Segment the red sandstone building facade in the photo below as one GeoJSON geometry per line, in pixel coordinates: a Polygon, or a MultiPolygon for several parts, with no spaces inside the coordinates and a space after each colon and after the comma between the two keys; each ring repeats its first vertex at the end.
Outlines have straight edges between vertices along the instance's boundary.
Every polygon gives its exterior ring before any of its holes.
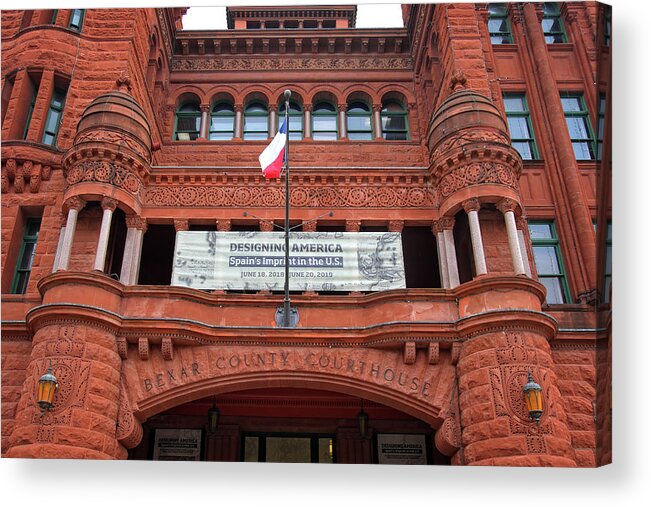
{"type": "Polygon", "coordinates": [[[183,31],[183,8],[2,11],[2,456],[7,457],[107,459],[178,459],[360,463],[409,462],[407,448],[419,464],[592,467],[610,463],[610,124],[610,12],[602,3],[544,3],[404,5],[404,29],[356,29],[356,6],[230,7],[227,31],[183,31]],[[176,233],[180,231],[270,231],[284,220],[284,179],[264,181],[257,160],[284,116],[283,90],[290,89],[291,225],[304,232],[400,232],[404,254],[405,288],[373,292],[293,291],[291,297],[300,317],[296,328],[278,326],[273,317],[284,296],[277,290],[203,290],[171,285],[176,233]],[[529,418],[522,393],[529,373],[543,389],[543,413],[538,425],[529,418]],[[36,402],[38,380],[50,367],[59,382],[52,408],[41,413],[36,402]],[[211,427],[208,414],[215,407],[221,416],[211,427]],[[366,414],[367,431],[360,431],[359,413],[366,414]]]}

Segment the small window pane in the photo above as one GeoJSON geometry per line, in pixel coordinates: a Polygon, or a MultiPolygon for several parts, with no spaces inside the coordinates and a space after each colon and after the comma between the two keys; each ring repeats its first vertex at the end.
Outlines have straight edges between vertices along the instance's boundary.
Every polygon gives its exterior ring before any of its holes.
{"type": "Polygon", "coordinates": [[[213,116],[211,119],[211,130],[220,131],[232,131],[234,124],[234,117],[226,117],[216,116],[218,117],[213,116]]]}
{"type": "Polygon", "coordinates": [[[348,129],[353,130],[371,130],[371,120],[370,116],[348,116],[347,121],[347,125],[348,129]]]}
{"type": "Polygon", "coordinates": [[[526,110],[522,97],[516,96],[504,96],[504,103],[506,112],[525,112],[526,110]]]}
{"type": "Polygon", "coordinates": [[[283,463],[311,463],[311,445],[310,438],[298,437],[266,437],[266,462],[283,463]]]}
{"type": "Polygon", "coordinates": [[[406,130],[407,127],[406,118],[405,116],[383,116],[382,119],[383,130],[406,130]]]}
{"type": "Polygon", "coordinates": [[[318,446],[319,448],[319,456],[318,463],[333,463],[333,448],[334,444],[332,438],[319,438],[318,446]]]}
{"type": "Polygon", "coordinates": [[[43,144],[50,145],[50,146],[53,145],[55,139],[53,135],[48,133],[45,133],[43,139],[43,144]]]}
{"type": "Polygon", "coordinates": [[[592,149],[592,143],[586,142],[573,142],[572,145],[576,160],[590,160],[594,159],[592,149]]]}
{"type": "Polygon", "coordinates": [[[268,120],[266,116],[260,117],[245,117],[245,128],[249,133],[254,131],[257,132],[266,132],[268,127],[268,120]]]}
{"type": "Polygon", "coordinates": [[[553,246],[543,247],[545,246],[534,246],[534,256],[537,269],[539,275],[543,275],[560,274],[560,269],[556,253],[556,248],[553,246]]]}
{"type": "Polygon", "coordinates": [[[314,132],[313,135],[313,139],[319,141],[328,141],[337,140],[337,134],[333,132],[314,132]]]}
{"type": "Polygon", "coordinates": [[[177,130],[182,131],[186,131],[199,130],[200,124],[200,117],[184,116],[179,116],[177,126],[177,130]]]}
{"type": "Polygon", "coordinates": [[[572,139],[589,139],[589,133],[583,117],[567,117],[566,120],[571,140],[572,139]]]}
{"type": "Polygon", "coordinates": [[[336,117],[332,116],[314,116],[313,119],[314,130],[336,130],[336,117]]]}
{"type": "Polygon", "coordinates": [[[532,240],[545,239],[553,239],[554,237],[552,233],[551,225],[546,223],[530,223],[529,226],[530,235],[532,240]]]}
{"type": "Polygon", "coordinates": [[[528,126],[527,118],[523,117],[508,117],[508,127],[512,138],[517,139],[526,139],[531,138],[528,126]]]}
{"type": "Polygon", "coordinates": [[[565,302],[564,299],[560,281],[558,278],[541,278],[540,281],[547,289],[547,293],[546,302],[549,304],[562,304],[565,302]]]}
{"type": "Polygon", "coordinates": [[[529,142],[512,142],[513,147],[519,152],[523,160],[533,160],[533,154],[529,142]]]}
{"type": "Polygon", "coordinates": [[[59,112],[51,111],[49,115],[48,114],[47,122],[45,128],[46,131],[51,132],[56,132],[58,121],[59,123],[60,114],[59,112]]]}
{"type": "Polygon", "coordinates": [[[561,101],[564,112],[582,112],[581,102],[579,97],[561,97],[561,101]]]}

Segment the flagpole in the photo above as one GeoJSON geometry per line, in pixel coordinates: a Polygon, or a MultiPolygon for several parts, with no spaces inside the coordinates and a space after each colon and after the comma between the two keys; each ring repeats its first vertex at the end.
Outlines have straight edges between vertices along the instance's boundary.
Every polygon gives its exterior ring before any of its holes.
{"type": "Polygon", "coordinates": [[[289,244],[289,234],[290,228],[289,224],[290,202],[290,194],[289,190],[290,180],[289,153],[289,136],[290,132],[289,123],[289,101],[291,94],[291,90],[285,90],[284,94],[285,102],[285,124],[286,128],[285,151],[285,223],[284,231],[285,247],[285,278],[284,293],[283,316],[283,327],[289,328],[291,320],[290,318],[289,273],[289,255],[290,251],[289,244]]]}

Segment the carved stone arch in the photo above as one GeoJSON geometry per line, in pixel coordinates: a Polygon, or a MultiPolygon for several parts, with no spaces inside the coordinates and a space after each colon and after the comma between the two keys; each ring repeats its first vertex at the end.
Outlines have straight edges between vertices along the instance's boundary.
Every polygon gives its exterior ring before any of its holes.
{"type": "Polygon", "coordinates": [[[340,98],[336,92],[328,89],[323,89],[313,94],[311,100],[306,103],[310,103],[313,105],[319,102],[324,101],[328,102],[334,105],[335,109],[339,103],[344,103],[343,99],[340,98]]]}
{"type": "Polygon", "coordinates": [[[346,104],[349,104],[353,102],[362,102],[368,105],[370,110],[374,104],[374,100],[373,95],[366,90],[357,88],[353,91],[349,92],[346,99],[346,104]]]}
{"type": "Polygon", "coordinates": [[[174,104],[174,108],[177,109],[182,105],[189,102],[196,102],[198,105],[204,103],[204,95],[203,91],[196,87],[192,86],[188,87],[184,87],[178,90],[172,99],[172,103],[174,104]]]}
{"type": "Polygon", "coordinates": [[[331,102],[335,105],[344,103],[346,98],[345,95],[335,88],[331,86],[320,86],[316,89],[312,90],[311,94],[305,97],[305,103],[314,105],[322,100],[327,100],[325,101],[331,102]]]}
{"type": "Polygon", "coordinates": [[[301,90],[297,90],[293,85],[288,87],[284,87],[280,90],[276,92],[274,96],[276,97],[275,101],[272,100],[272,104],[276,103],[279,107],[284,101],[284,90],[289,89],[292,93],[290,99],[291,102],[295,102],[302,107],[304,103],[305,92],[301,90]]]}
{"type": "MultiPolygon", "coordinates": [[[[439,429],[448,415],[447,408],[430,405],[404,394],[390,391],[375,384],[354,379],[343,379],[316,373],[307,373],[295,376],[279,373],[273,374],[266,372],[235,376],[228,378],[210,378],[155,394],[144,400],[140,400],[133,412],[134,418],[143,422],[155,415],[178,405],[209,397],[246,390],[283,387],[331,391],[369,400],[382,404],[410,415],[429,424],[435,430],[439,429]]],[[[448,403],[449,394],[444,402],[448,403]]]]}
{"type": "Polygon", "coordinates": [[[268,107],[272,102],[270,99],[271,95],[269,90],[259,87],[254,89],[249,89],[242,99],[241,103],[245,106],[253,102],[260,102],[268,107]]]}
{"type": "Polygon", "coordinates": [[[235,102],[235,98],[234,98],[233,94],[228,91],[220,91],[210,95],[210,100],[209,102],[211,109],[217,104],[222,103],[226,103],[234,106],[235,102]]]}

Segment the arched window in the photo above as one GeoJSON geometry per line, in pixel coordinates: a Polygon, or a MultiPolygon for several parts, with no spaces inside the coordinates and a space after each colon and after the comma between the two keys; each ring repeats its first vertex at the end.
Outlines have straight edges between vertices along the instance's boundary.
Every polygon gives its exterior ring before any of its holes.
{"type": "Polygon", "coordinates": [[[312,136],[315,141],[332,140],[337,140],[338,129],[337,128],[337,111],[335,106],[328,102],[319,102],[313,107],[312,124],[312,136]]]}
{"type": "MultiPolygon", "coordinates": [[[[290,101],[289,106],[289,140],[303,140],[303,112],[301,107],[297,102],[290,101]]],[[[279,105],[278,122],[278,129],[282,125],[285,120],[285,103],[284,101],[279,105]]]]}
{"type": "Polygon", "coordinates": [[[381,112],[382,133],[384,140],[408,140],[409,138],[408,121],[407,112],[403,105],[396,101],[388,101],[383,104],[381,112]]]}
{"type": "Polygon", "coordinates": [[[199,136],[200,132],[201,114],[199,104],[195,102],[186,102],[177,109],[175,131],[175,139],[183,141],[196,140],[199,136]]]}
{"type": "Polygon", "coordinates": [[[231,104],[224,102],[216,103],[211,112],[211,116],[209,136],[209,140],[229,140],[233,139],[234,134],[235,116],[234,109],[231,104]]]}
{"type": "Polygon", "coordinates": [[[373,140],[371,109],[366,103],[360,101],[356,101],[348,104],[346,116],[347,122],[347,135],[350,140],[373,140]]]}
{"type": "Polygon", "coordinates": [[[244,113],[244,117],[243,140],[266,140],[268,137],[268,113],[267,106],[259,102],[253,102],[246,106],[244,113]]]}

